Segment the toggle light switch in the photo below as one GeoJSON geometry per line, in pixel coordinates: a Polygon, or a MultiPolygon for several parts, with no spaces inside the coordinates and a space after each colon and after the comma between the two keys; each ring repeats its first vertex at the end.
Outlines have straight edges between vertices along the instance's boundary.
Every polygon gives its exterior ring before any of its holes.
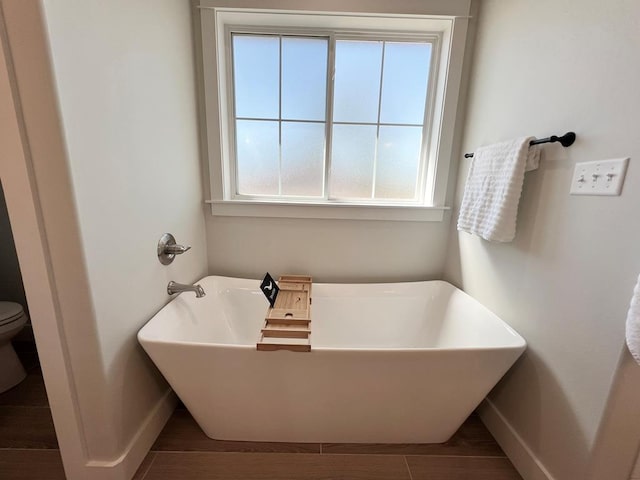
{"type": "Polygon", "coordinates": [[[614,159],[576,163],[571,185],[570,193],[574,195],[620,195],[625,176],[629,158],[614,159]]]}

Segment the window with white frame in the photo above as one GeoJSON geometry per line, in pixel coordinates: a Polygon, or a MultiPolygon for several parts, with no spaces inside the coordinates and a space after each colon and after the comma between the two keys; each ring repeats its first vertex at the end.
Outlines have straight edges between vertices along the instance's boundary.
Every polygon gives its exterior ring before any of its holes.
{"type": "MultiPolygon", "coordinates": [[[[397,207],[405,206],[434,207],[442,204],[443,198],[437,200],[438,168],[449,165],[438,156],[447,150],[442,144],[445,98],[452,37],[452,19],[385,18],[366,16],[247,11],[240,9],[212,9],[214,14],[208,19],[203,12],[203,46],[206,96],[216,96],[217,111],[212,111],[213,102],[207,102],[207,126],[212,177],[212,203],[328,206],[397,207]]],[[[440,184],[446,183],[446,173],[441,170],[440,184]]]]}

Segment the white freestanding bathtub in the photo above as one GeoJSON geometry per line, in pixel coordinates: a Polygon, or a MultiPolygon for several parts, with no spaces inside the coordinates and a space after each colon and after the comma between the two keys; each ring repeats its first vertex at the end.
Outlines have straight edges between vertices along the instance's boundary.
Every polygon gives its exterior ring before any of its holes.
{"type": "Polygon", "coordinates": [[[215,439],[255,441],[389,443],[438,443],[447,441],[526,348],[524,339],[481,304],[450,284],[440,281],[380,284],[313,284],[311,353],[255,350],[268,305],[259,288],[260,281],[211,276],[199,282],[206,290],[206,297],[197,300],[192,293],[182,293],[153,317],[138,333],[139,341],[206,434],[215,439]]]}

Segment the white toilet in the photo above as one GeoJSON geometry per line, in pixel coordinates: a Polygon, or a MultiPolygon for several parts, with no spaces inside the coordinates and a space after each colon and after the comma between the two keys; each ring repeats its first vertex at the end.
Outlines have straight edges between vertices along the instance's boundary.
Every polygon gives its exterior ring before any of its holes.
{"type": "Polygon", "coordinates": [[[0,393],[9,389],[21,382],[26,376],[26,372],[11,343],[11,339],[23,328],[27,321],[27,317],[20,304],[12,302],[0,302],[0,393]]]}

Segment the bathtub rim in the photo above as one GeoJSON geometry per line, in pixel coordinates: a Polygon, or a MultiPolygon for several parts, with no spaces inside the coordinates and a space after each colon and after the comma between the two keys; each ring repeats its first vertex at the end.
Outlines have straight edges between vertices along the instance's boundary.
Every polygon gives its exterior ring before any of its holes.
{"type": "MultiPolygon", "coordinates": [[[[471,347],[467,346],[454,348],[450,347],[431,347],[409,348],[390,347],[388,348],[356,347],[343,348],[327,347],[314,347],[313,344],[310,352],[294,352],[286,350],[278,350],[293,353],[333,352],[352,352],[375,353],[383,352],[404,353],[431,352],[459,352],[463,351],[488,352],[494,352],[504,350],[525,350],[527,346],[527,342],[523,339],[521,344],[490,347],[471,347]]],[[[144,342],[165,345],[199,346],[206,347],[213,347],[217,349],[228,350],[247,350],[258,351],[255,345],[225,344],[206,342],[153,340],[142,340],[138,334],[138,341],[144,346],[144,342]]],[[[261,352],[264,353],[274,353],[272,352],[261,352]]]]}
{"type": "MultiPolygon", "coordinates": [[[[463,295],[483,308],[492,317],[500,322],[502,326],[513,336],[514,342],[506,345],[482,346],[438,347],[350,347],[346,348],[330,347],[312,347],[312,351],[303,353],[322,352],[351,352],[355,351],[365,353],[384,352],[405,353],[428,352],[449,352],[472,351],[478,352],[487,351],[516,350],[525,351],[528,345],[525,339],[505,321],[483,304],[463,290],[442,279],[426,280],[391,282],[345,283],[338,283],[314,282],[314,285],[329,285],[372,286],[388,285],[390,286],[413,285],[425,283],[444,284],[463,295]]],[[[250,350],[257,351],[255,344],[236,344],[209,342],[143,338],[144,331],[157,315],[172,302],[186,293],[180,293],[174,297],[155,314],[137,331],[136,338],[143,347],[145,342],[166,345],[199,346],[228,350],[250,350]]],[[[207,275],[194,283],[199,283],[207,279],[223,279],[238,281],[261,281],[256,279],[219,275],[207,275]]],[[[259,292],[259,286],[254,289],[259,292]]]]}

